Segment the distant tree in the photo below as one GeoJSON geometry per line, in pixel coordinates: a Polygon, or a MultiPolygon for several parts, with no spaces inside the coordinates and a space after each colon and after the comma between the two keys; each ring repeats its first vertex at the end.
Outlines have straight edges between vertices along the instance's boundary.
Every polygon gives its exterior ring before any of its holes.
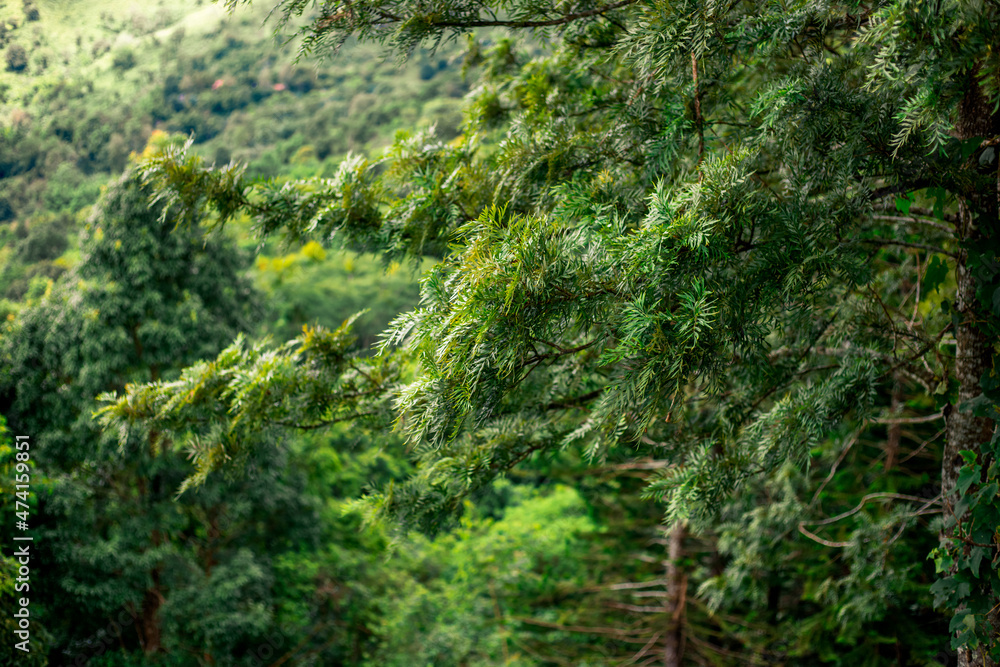
{"type": "Polygon", "coordinates": [[[37,7],[32,0],[24,0],[23,5],[23,9],[26,21],[36,21],[40,20],[40,13],[37,7]]]}
{"type": "Polygon", "coordinates": [[[25,263],[32,263],[54,259],[59,256],[65,251],[69,244],[67,237],[72,221],[64,217],[49,217],[36,219],[32,222],[25,235],[15,246],[16,253],[25,263]]]}
{"type": "Polygon", "coordinates": [[[135,51],[127,47],[123,47],[115,52],[113,56],[112,63],[113,67],[121,71],[126,71],[133,68],[136,63],[135,51]]]}
{"type": "Polygon", "coordinates": [[[436,75],[438,70],[434,67],[428,63],[423,63],[420,68],[420,78],[423,80],[430,80],[436,75]]]}
{"type": "Polygon", "coordinates": [[[8,222],[12,220],[16,217],[16,213],[9,200],[10,199],[0,197],[0,222],[8,222]]]}
{"type": "Polygon", "coordinates": [[[96,429],[91,417],[98,392],[123,389],[127,382],[171,379],[181,365],[215,353],[238,333],[249,329],[258,310],[257,297],[245,275],[246,257],[227,239],[204,240],[195,226],[173,230],[177,221],[161,218],[133,169],[111,184],[98,203],[81,240],[80,265],[55,283],[40,301],[21,310],[0,335],[0,410],[17,430],[32,435],[33,459],[52,481],[50,491],[38,484],[38,568],[49,576],[38,582],[33,611],[53,633],[54,655],[92,658],[108,650],[139,650],[151,655],[194,642],[202,659],[224,664],[274,630],[274,614],[264,601],[272,594],[266,544],[291,536],[308,543],[315,524],[309,498],[298,493],[296,478],[283,476],[287,457],[276,449],[255,464],[262,466],[257,484],[239,481],[191,494],[178,504],[173,496],[187,469],[185,452],[162,442],[131,438],[122,452],[96,429]],[[103,634],[114,622],[129,629],[113,641],[103,634]],[[227,615],[224,627],[213,620],[219,612],[227,615]]]}
{"type": "Polygon", "coordinates": [[[26,68],[28,63],[27,52],[25,48],[19,44],[11,44],[6,51],[6,56],[7,68],[12,71],[21,72],[26,68]]]}

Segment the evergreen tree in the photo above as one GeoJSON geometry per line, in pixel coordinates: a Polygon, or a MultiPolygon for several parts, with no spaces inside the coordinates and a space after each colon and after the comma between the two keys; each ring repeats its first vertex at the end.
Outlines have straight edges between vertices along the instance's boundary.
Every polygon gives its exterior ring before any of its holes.
{"type": "MultiPolygon", "coordinates": [[[[752,611],[773,628],[789,612],[818,630],[772,648],[740,630],[706,650],[724,656],[730,640],[759,662],[859,664],[829,648],[845,641],[873,664],[924,663],[934,655],[915,624],[890,620],[900,614],[926,615],[928,593],[952,616],[947,630],[960,665],[992,666],[1000,656],[997,633],[997,468],[995,342],[1000,331],[998,240],[1000,89],[999,9],[992,3],[906,1],[782,3],[634,0],[563,4],[375,1],[324,4],[303,30],[303,53],[339,46],[351,36],[379,41],[400,52],[492,26],[512,34],[488,50],[472,39],[468,62],[481,70],[480,86],[470,95],[465,135],[447,144],[426,133],[401,137],[381,161],[348,158],[334,178],[280,185],[246,179],[240,167],[208,167],[183,150],[147,160],[144,174],[174,211],[213,210],[220,224],[245,211],[261,234],[331,241],[396,257],[441,257],[424,281],[421,305],[392,324],[376,358],[349,353],[345,334],[307,333],[297,344],[276,349],[235,347],[173,382],[134,386],[104,409],[104,419],[127,436],[139,421],[153,442],[183,442],[197,458],[197,482],[232,458],[255,456],[281,427],[312,428],[352,418],[381,419],[392,408],[420,463],[414,477],[364,501],[370,515],[431,528],[498,474],[568,448],[599,464],[620,457],[661,461],[646,495],[663,503],[670,532],[666,624],[633,659],[681,664],[686,629],[679,623],[689,588],[682,568],[686,534],[717,535],[721,561],[699,589],[709,605],[752,611]],[[903,427],[932,454],[933,464],[902,466],[903,427]],[[908,561],[930,549],[927,536],[941,540],[933,552],[938,581],[908,561]],[[803,551],[773,550],[791,534],[803,551]],[[878,449],[883,474],[871,475],[872,448],[878,449]]],[[[313,4],[286,0],[276,9],[288,22],[313,4]]]]}
{"type": "Polygon", "coordinates": [[[102,435],[91,418],[97,393],[174,375],[178,367],[213,353],[251,324],[257,298],[244,274],[248,259],[226,239],[204,240],[196,227],[178,229],[147,204],[149,195],[132,169],[108,187],[83,234],[79,266],[52,285],[41,300],[22,309],[0,337],[2,410],[15,428],[32,435],[32,458],[49,485],[37,474],[33,488],[40,501],[31,527],[38,530],[36,566],[44,575],[33,580],[35,614],[55,636],[50,659],[60,664],[95,658],[106,652],[139,650],[152,657],[165,650],[221,665],[274,630],[275,620],[266,602],[274,591],[269,555],[293,544],[311,544],[316,534],[310,518],[316,510],[295,476],[286,474],[287,454],[272,447],[256,462],[257,480],[220,484],[174,502],[175,493],[188,468],[183,454],[165,443],[131,438],[120,451],[113,438],[102,435]]]}

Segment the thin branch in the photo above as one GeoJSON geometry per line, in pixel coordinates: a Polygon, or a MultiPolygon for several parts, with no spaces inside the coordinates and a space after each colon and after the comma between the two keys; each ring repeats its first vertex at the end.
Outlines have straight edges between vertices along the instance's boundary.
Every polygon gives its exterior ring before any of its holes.
{"type": "Polygon", "coordinates": [[[593,634],[603,634],[618,637],[629,637],[646,632],[643,628],[638,628],[634,630],[628,631],[613,628],[599,627],[577,626],[571,626],[548,622],[525,617],[513,616],[512,619],[521,622],[541,627],[563,631],[593,634]]]}
{"type": "Polygon", "coordinates": [[[544,410],[563,409],[578,408],[600,396],[604,390],[603,389],[597,389],[577,397],[573,397],[551,402],[544,407],[544,410]]]}
{"type": "Polygon", "coordinates": [[[897,361],[896,351],[898,342],[897,335],[897,330],[894,323],[894,319],[889,312],[887,307],[879,294],[874,289],[870,284],[868,290],[880,305],[887,319],[887,323],[893,335],[893,349],[892,360],[897,361]]]}
{"type": "Polygon", "coordinates": [[[559,665],[564,665],[568,667],[572,667],[574,663],[554,655],[543,655],[533,649],[524,642],[520,641],[516,636],[512,635],[509,637],[513,643],[534,658],[541,664],[548,662],[553,662],[559,665]]]}
{"type": "Polygon", "coordinates": [[[432,27],[455,28],[498,27],[517,28],[522,29],[531,28],[548,27],[566,24],[581,19],[600,15],[633,4],[639,0],[620,0],[619,2],[589,10],[567,14],[558,18],[540,21],[481,20],[464,21],[452,20],[440,21],[428,20],[427,25],[432,27]]]}
{"type": "MultiPolygon", "coordinates": [[[[592,472],[614,471],[627,470],[659,470],[670,467],[674,464],[667,460],[647,460],[610,465],[591,469],[592,472]]],[[[648,444],[658,445],[662,446],[662,443],[656,443],[645,436],[641,436],[642,441],[648,444]]]]}
{"type": "Polygon", "coordinates": [[[734,652],[712,644],[700,639],[691,632],[690,639],[695,645],[719,655],[738,659],[742,662],[748,662],[751,664],[762,665],[767,663],[760,662],[758,657],[734,652]]]}
{"type": "Polygon", "coordinates": [[[919,190],[936,185],[928,178],[919,178],[910,183],[902,183],[873,190],[870,194],[870,200],[877,200],[903,193],[919,190]]]}
{"type": "Polygon", "coordinates": [[[800,522],[800,525],[809,525],[818,526],[831,524],[853,515],[859,512],[869,500],[881,499],[892,500],[906,500],[918,502],[924,501],[926,498],[888,492],[879,492],[865,495],[856,507],[833,517],[818,521],[806,521],[800,522]]]}
{"type": "Polygon", "coordinates": [[[333,419],[329,420],[325,420],[311,424],[301,424],[285,421],[272,421],[270,423],[275,425],[304,431],[325,428],[332,425],[346,421],[350,421],[364,417],[379,414],[373,410],[372,412],[359,413],[333,419]]]}
{"type": "Polygon", "coordinates": [[[922,249],[946,255],[957,259],[959,255],[938,247],[927,244],[906,242],[900,241],[880,239],[860,239],[859,242],[879,246],[898,246],[922,249]]]}
{"type": "Polygon", "coordinates": [[[879,220],[897,222],[906,222],[928,226],[945,232],[949,234],[953,233],[952,228],[933,219],[929,218],[910,216],[909,217],[903,216],[874,215],[872,219],[879,220]]]}
{"type": "Polygon", "coordinates": [[[870,420],[873,423],[884,424],[888,425],[924,423],[938,420],[944,417],[944,411],[940,411],[934,414],[920,417],[902,418],[878,418],[870,420]]]}
{"type": "Polygon", "coordinates": [[[597,338],[588,343],[571,348],[565,349],[545,340],[532,339],[550,346],[559,351],[557,352],[541,354],[537,354],[533,357],[526,359],[522,367],[531,364],[536,364],[545,359],[558,357],[576,353],[587,349],[600,342],[601,338],[597,338]]]}
{"type": "MultiPolygon", "coordinates": [[[[913,205],[909,209],[909,216],[922,218],[926,220],[938,220],[939,218],[935,214],[933,210],[913,205]]],[[[875,210],[888,211],[890,210],[895,211],[895,202],[882,200],[874,205],[875,210]]],[[[943,221],[957,224],[957,217],[952,214],[943,214],[943,221]]],[[[949,232],[954,231],[950,228],[948,228],[949,232]]]]}
{"type": "Polygon", "coordinates": [[[917,449],[916,449],[900,461],[900,464],[904,463],[917,455],[929,444],[937,440],[942,435],[946,432],[946,427],[938,431],[935,435],[921,443],[917,449]]]}
{"type": "MultiPolygon", "coordinates": [[[[940,503],[941,495],[940,493],[938,496],[928,501],[923,505],[914,513],[910,516],[919,516],[928,513],[936,513],[940,511],[939,509],[933,512],[925,512],[932,504],[940,503]]],[[[904,522],[894,536],[888,541],[887,546],[892,544],[899,539],[906,527],[906,523],[904,522]]]]}
{"type": "Polygon", "coordinates": [[[818,536],[806,529],[801,522],[798,527],[799,532],[810,539],[824,546],[835,548],[840,548],[852,546],[852,543],[848,542],[834,542],[826,540],[818,536]]]}
{"type": "Polygon", "coordinates": [[[989,548],[992,549],[1000,549],[1000,545],[994,544],[990,544],[980,543],[975,541],[968,537],[961,534],[959,534],[955,537],[965,543],[972,546],[989,548]]]}
{"type": "Polygon", "coordinates": [[[828,475],[820,485],[815,493],[810,505],[815,505],[825,487],[833,478],[840,464],[853,446],[867,427],[867,422],[853,434],[834,463],[828,475]]]}
{"type": "Polygon", "coordinates": [[[659,579],[647,582],[627,582],[615,584],[585,588],[580,590],[587,591],[612,590],[629,590],[662,586],[666,584],[666,580],[659,579]]]}
{"type": "Polygon", "coordinates": [[[638,613],[649,613],[662,614],[668,611],[662,606],[645,606],[633,605],[625,603],[611,602],[606,602],[606,606],[611,608],[638,613]]]}
{"type": "Polygon", "coordinates": [[[923,380],[924,387],[930,392],[931,386],[937,383],[937,377],[931,373],[928,378],[928,374],[923,371],[909,366],[912,362],[924,356],[927,352],[936,347],[947,332],[952,328],[953,324],[949,324],[939,332],[937,336],[916,353],[909,358],[898,362],[898,363],[879,376],[880,379],[900,369],[920,380],[923,380]]]}
{"type": "Polygon", "coordinates": [[[656,633],[632,658],[618,664],[618,667],[624,667],[633,664],[640,659],[644,657],[648,652],[656,643],[659,639],[662,633],[656,633]]]}

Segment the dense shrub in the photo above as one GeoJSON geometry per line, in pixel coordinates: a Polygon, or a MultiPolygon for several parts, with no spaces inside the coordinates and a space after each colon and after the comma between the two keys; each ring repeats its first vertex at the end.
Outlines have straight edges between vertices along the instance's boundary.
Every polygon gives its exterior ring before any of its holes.
{"type": "Polygon", "coordinates": [[[16,214],[14,209],[9,200],[3,197],[0,197],[0,223],[9,221],[14,219],[16,214]]]}
{"type": "Polygon", "coordinates": [[[27,53],[24,47],[18,44],[13,44],[7,48],[6,55],[7,68],[12,71],[21,72],[27,67],[28,63],[27,53]]]}
{"type": "Polygon", "coordinates": [[[126,71],[132,68],[136,65],[136,57],[134,52],[131,48],[123,47],[115,52],[112,62],[114,68],[121,71],[126,71]]]}
{"type": "Polygon", "coordinates": [[[23,7],[26,21],[38,21],[40,18],[40,13],[37,7],[32,0],[25,0],[23,7]]]}
{"type": "Polygon", "coordinates": [[[26,263],[39,263],[54,259],[63,254],[69,245],[67,236],[73,223],[70,218],[63,216],[50,216],[33,221],[29,224],[21,223],[15,232],[17,236],[21,237],[14,247],[20,259],[26,263]]]}

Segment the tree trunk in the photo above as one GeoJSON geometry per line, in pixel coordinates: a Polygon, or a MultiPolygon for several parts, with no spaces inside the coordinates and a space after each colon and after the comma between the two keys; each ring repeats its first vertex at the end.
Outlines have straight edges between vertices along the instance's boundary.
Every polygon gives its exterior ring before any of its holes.
{"type": "MultiPolygon", "coordinates": [[[[959,396],[959,405],[952,408],[947,418],[947,438],[942,465],[942,489],[946,513],[953,516],[954,502],[953,494],[963,461],[958,452],[964,450],[979,451],[980,445],[988,441],[993,433],[991,419],[974,417],[971,413],[959,411],[961,404],[974,398],[981,393],[979,381],[989,364],[992,350],[985,337],[971,321],[971,305],[975,289],[973,277],[965,269],[964,263],[960,261],[958,271],[959,310],[961,319],[956,335],[957,344],[955,370],[960,383],[959,396]],[[966,307],[961,307],[964,298],[966,307]]],[[[993,661],[979,651],[961,650],[958,657],[958,667],[994,667],[993,661]]],[[[952,530],[947,528],[943,537],[950,537],[952,530]]]]}
{"type": "Polygon", "coordinates": [[[667,614],[667,625],[664,636],[664,648],[663,661],[664,667],[681,667],[684,650],[684,610],[686,602],[687,577],[680,565],[680,561],[683,557],[683,543],[686,532],[683,523],[676,523],[670,531],[669,536],[668,558],[666,567],[667,595],[665,602],[667,614]]]}
{"type": "MultiPolygon", "coordinates": [[[[957,342],[955,366],[955,375],[959,383],[959,403],[947,412],[946,441],[942,464],[942,494],[946,517],[954,516],[954,490],[963,461],[959,453],[962,449],[979,453],[980,446],[992,437],[993,425],[991,419],[976,417],[970,412],[961,412],[961,405],[981,394],[980,379],[991,364],[992,345],[976,324],[976,279],[967,268],[967,254],[963,249],[959,256],[956,267],[957,294],[955,307],[959,315],[955,337],[957,342]]],[[[973,72],[968,91],[960,106],[957,133],[959,139],[994,136],[1000,129],[1000,118],[993,115],[973,72]]],[[[959,197],[960,207],[957,232],[960,239],[975,240],[981,237],[980,224],[991,222],[996,225],[998,201],[995,193],[973,192],[959,197]]],[[[958,663],[960,667],[995,667],[994,662],[981,650],[959,650],[958,663]]],[[[941,536],[945,539],[951,537],[952,531],[947,529],[941,536]]]]}
{"type": "Polygon", "coordinates": [[[163,601],[163,597],[160,591],[160,576],[159,568],[155,568],[152,572],[153,582],[152,587],[146,591],[143,598],[139,628],[142,647],[145,654],[151,655],[160,651],[162,645],[160,621],[158,613],[163,601]]]}

